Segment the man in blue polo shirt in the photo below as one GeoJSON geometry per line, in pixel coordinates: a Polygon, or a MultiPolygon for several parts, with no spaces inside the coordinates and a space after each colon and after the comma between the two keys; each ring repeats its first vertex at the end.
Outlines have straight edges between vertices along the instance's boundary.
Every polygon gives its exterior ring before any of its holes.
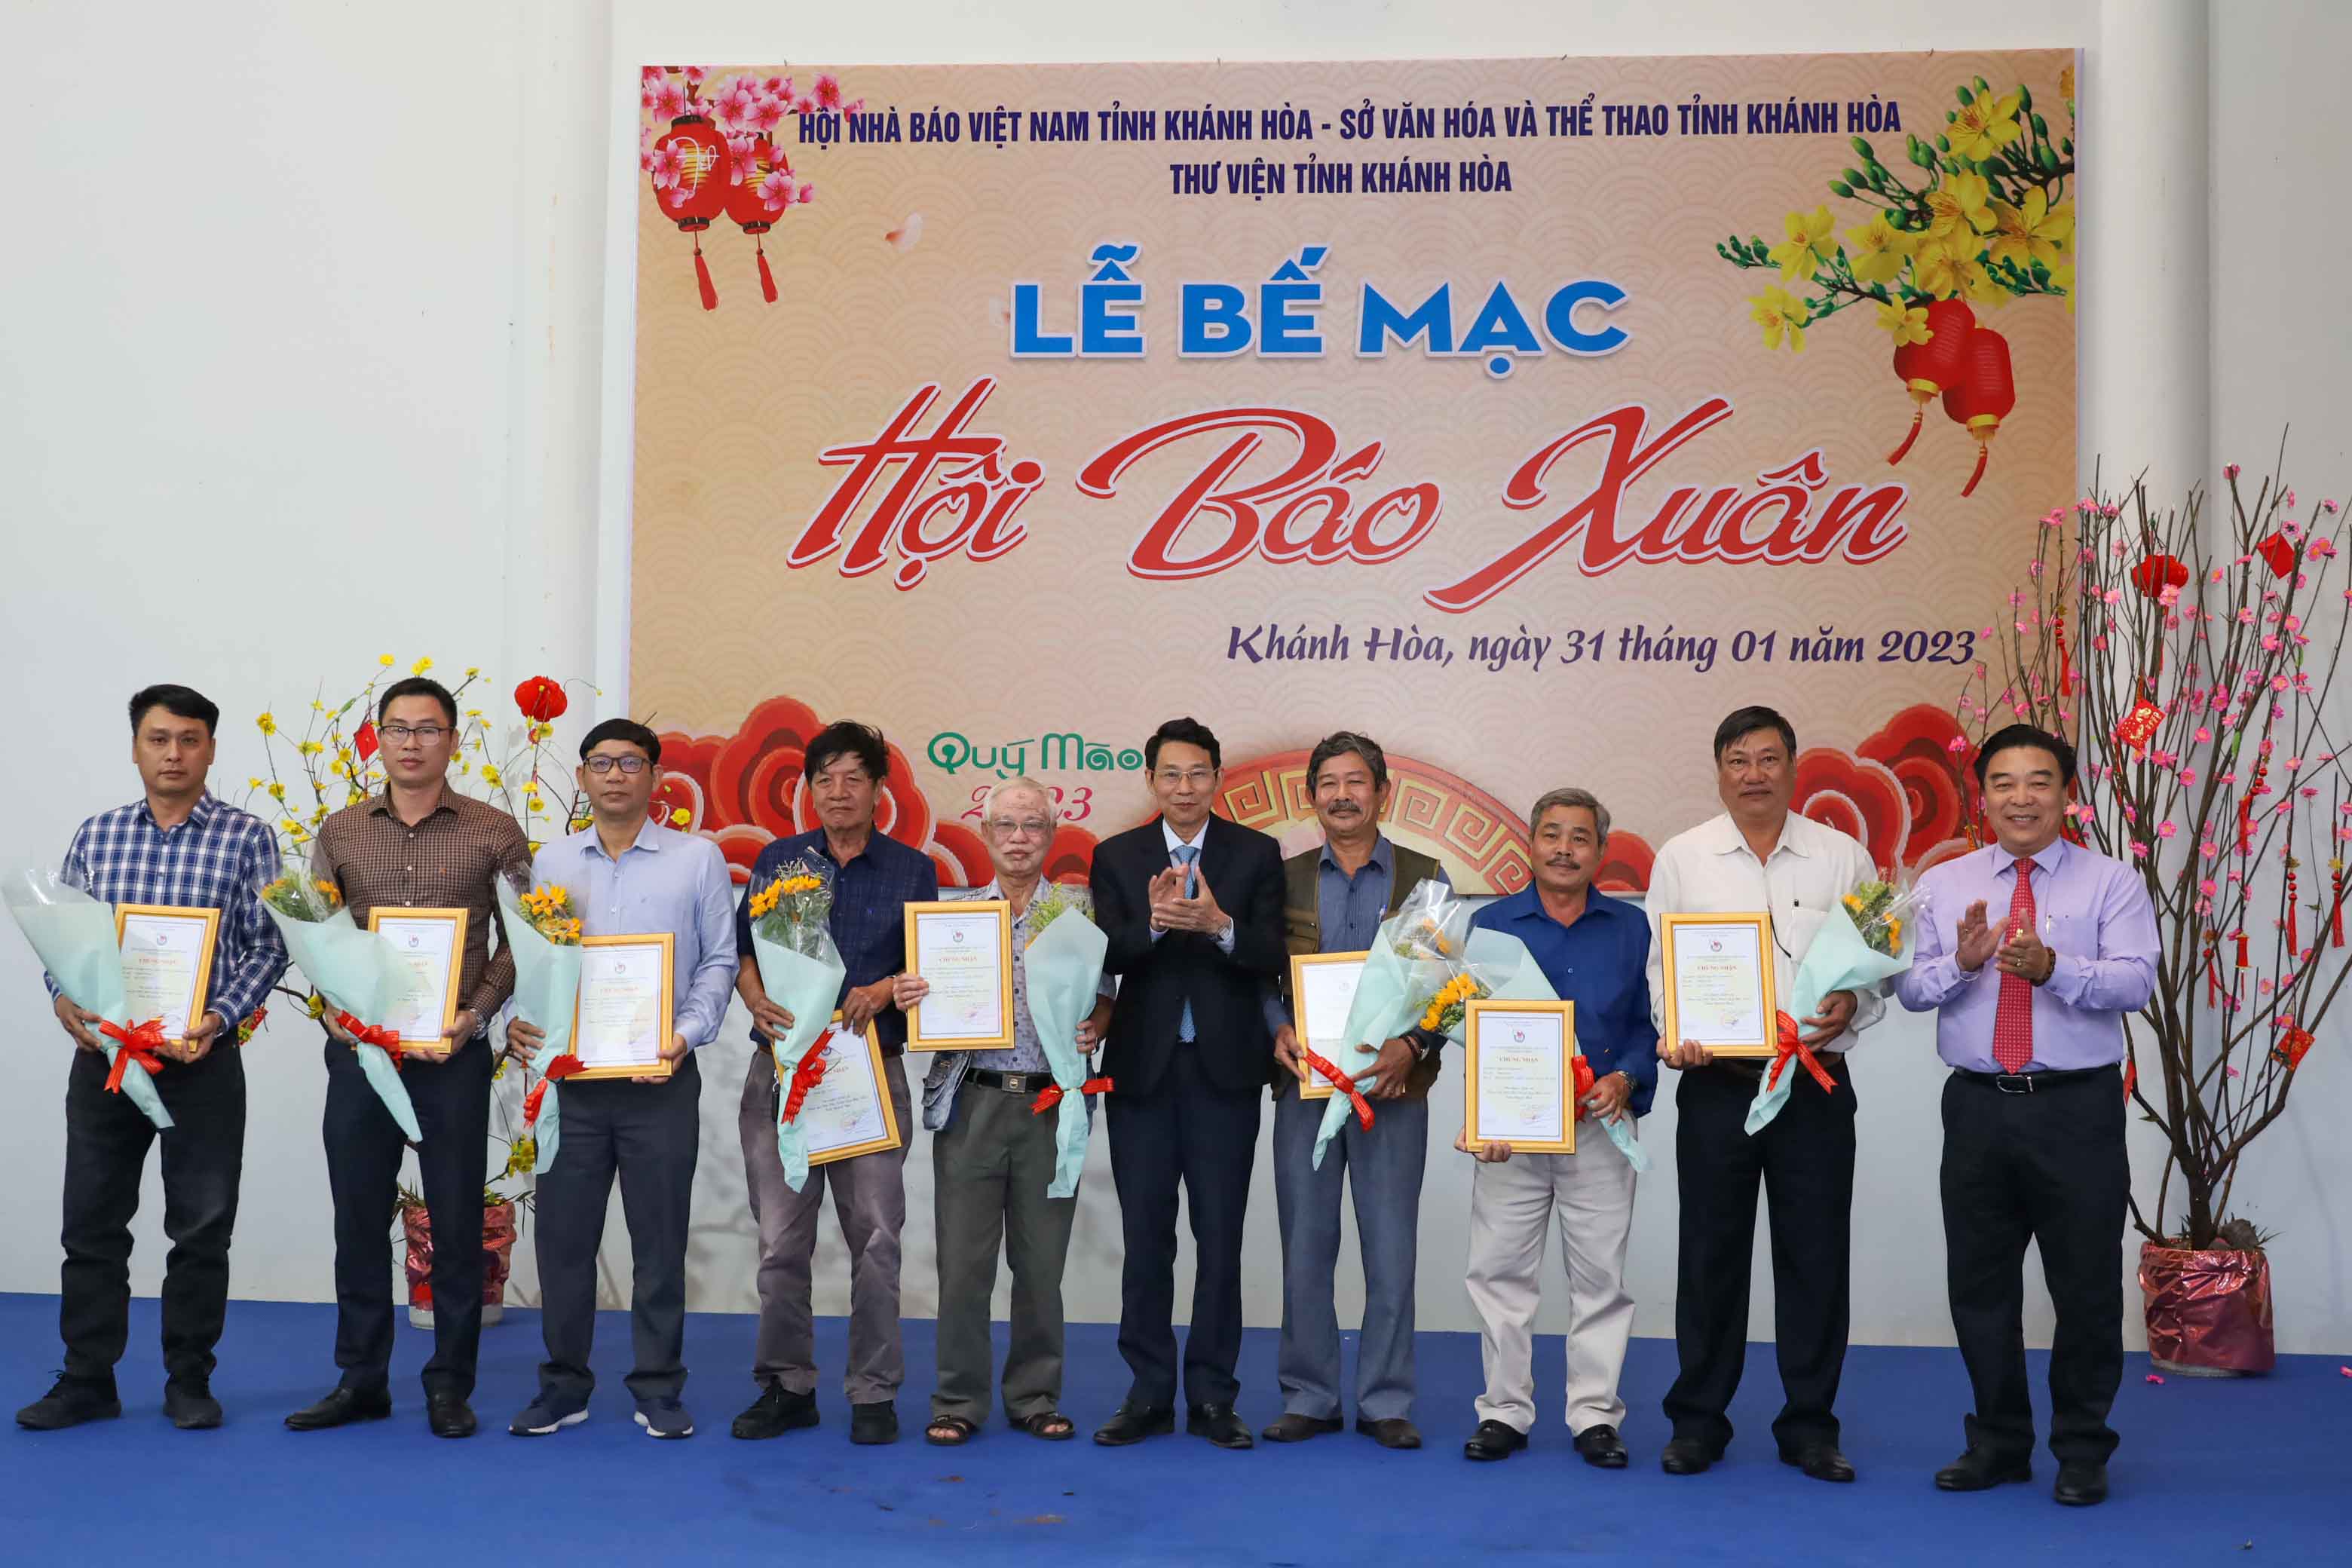
{"type": "MultiPolygon", "coordinates": [[[[1570,1293],[1565,1416],[1580,1455],[1593,1467],[1622,1468],[1628,1455],[1617,1431],[1626,1408],[1617,1390],[1634,1312],[1623,1273],[1636,1173],[1606,1137],[1586,1139],[1574,1154],[1517,1154],[1505,1142],[1470,1149],[1457,1138],[1456,1146],[1475,1155],[1466,1286],[1481,1321],[1486,1390],[1475,1405],[1481,1423],[1464,1447],[1472,1460],[1499,1460],[1526,1447],[1534,1417],[1531,1341],[1548,1226],[1558,1215],[1570,1293]]],[[[1655,1084],[1656,1060],[1646,977],[1650,930],[1640,910],[1591,889],[1609,834],[1609,811],[1587,790],[1562,787],[1540,797],[1530,815],[1535,884],[1479,910],[1472,924],[1518,937],[1559,996],[1575,1004],[1576,1043],[1596,1075],[1584,1111],[1605,1121],[1647,1113],[1655,1084]]]]}

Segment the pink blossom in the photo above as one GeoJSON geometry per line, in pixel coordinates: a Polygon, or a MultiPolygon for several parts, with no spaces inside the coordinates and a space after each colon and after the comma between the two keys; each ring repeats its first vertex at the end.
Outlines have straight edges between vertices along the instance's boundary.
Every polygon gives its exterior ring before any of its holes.
{"type": "Polygon", "coordinates": [[[2210,742],[2212,739],[2211,731],[2209,727],[2200,726],[2194,733],[2192,739],[2197,743],[2201,744],[2210,742]]]}
{"type": "Polygon", "coordinates": [[[2164,839],[2169,839],[2177,836],[2178,830],[2177,824],[2168,820],[2159,824],[2156,830],[2158,837],[2164,839]]]}
{"type": "Polygon", "coordinates": [[[796,202],[801,205],[807,205],[815,199],[816,188],[813,183],[803,182],[797,186],[796,202]]]}
{"type": "Polygon", "coordinates": [[[2277,652],[2281,647],[2280,638],[2274,635],[2265,635],[2262,640],[2262,646],[2265,652],[2277,652]]]}
{"type": "Polygon", "coordinates": [[[2138,840],[2133,840],[2130,844],[2130,852],[2134,859],[2142,859],[2146,858],[2149,847],[2146,842],[2138,840]]]}
{"type": "Polygon", "coordinates": [[[2008,602],[2013,608],[2021,605],[2024,597],[2021,591],[2012,590],[2009,595],[2008,602]]]}
{"type": "Polygon", "coordinates": [[[790,205],[794,198],[794,184],[792,176],[786,170],[775,169],[764,178],[757,190],[769,212],[781,212],[790,205]]]}
{"type": "Polygon", "coordinates": [[[2319,793],[2317,787],[2308,786],[2304,786],[2301,791],[2302,796],[2306,799],[2316,798],[2319,793]]]}
{"type": "Polygon", "coordinates": [[[2285,509],[2293,509],[2296,504],[2295,491],[2290,487],[2284,490],[2282,499],[2282,503],[2285,509]]]}
{"type": "Polygon", "coordinates": [[[2185,788],[2194,784],[2198,776],[2197,769],[2182,769],[2179,775],[2181,785],[2185,788]]]}
{"type": "Polygon", "coordinates": [[[793,113],[801,116],[809,116],[816,112],[816,107],[813,99],[803,96],[795,100],[793,107],[793,113]]]}
{"type": "Polygon", "coordinates": [[[709,68],[689,66],[685,68],[684,74],[687,86],[699,88],[707,79],[709,74],[709,68]]]}
{"type": "Polygon", "coordinates": [[[687,112],[687,101],[684,89],[673,79],[665,77],[656,90],[651,110],[656,119],[674,120],[684,117],[687,112]]]}
{"type": "Polygon", "coordinates": [[[2064,521],[2064,508],[2056,508],[2041,518],[2041,525],[2044,528],[2054,528],[2062,526],[2064,521]]]}
{"type": "Polygon", "coordinates": [[[641,132],[640,161],[641,172],[650,173],[652,168],[656,131],[651,127],[644,127],[641,132]]]}
{"type": "Polygon", "coordinates": [[[814,82],[814,97],[819,106],[826,110],[837,110],[843,101],[840,83],[837,78],[830,74],[819,74],[814,82]]]}
{"type": "Polygon", "coordinates": [[[2217,885],[2210,878],[2200,881],[2199,889],[2201,895],[2209,899],[2214,896],[2218,890],[2217,885]]]}
{"type": "Polygon", "coordinates": [[[856,120],[865,112],[865,103],[862,97],[844,105],[841,111],[845,119],[856,120]]]}
{"type": "Polygon", "coordinates": [[[764,135],[772,134],[785,116],[785,104],[780,98],[762,94],[757,100],[749,121],[764,135]]]}
{"type": "Polygon", "coordinates": [[[667,74],[662,67],[648,65],[641,68],[641,82],[649,82],[660,79],[667,74]]]}
{"type": "MultiPolygon", "coordinates": [[[[1989,624],[1981,628],[1979,635],[1981,639],[1989,640],[1996,635],[1996,627],[1989,624]]],[[[2347,597],[2352,597],[2352,594],[2347,594],[2347,597]]]]}
{"type": "Polygon", "coordinates": [[[749,137],[729,138],[726,142],[728,156],[727,170],[730,184],[740,185],[745,184],[748,177],[756,174],[759,156],[755,139],[749,137]]]}
{"type": "MultiPolygon", "coordinates": [[[[2225,1066],[2225,1074],[2231,1079],[2239,1079],[2242,1076],[2239,1068],[2232,1066],[2225,1066]]],[[[2264,989],[2268,989],[2268,982],[2263,982],[2264,989]]]]}
{"type": "Polygon", "coordinates": [[[772,97],[789,101],[793,96],[793,84],[790,77],[771,76],[763,79],[761,85],[762,90],[772,97]]]}
{"type": "Polygon", "coordinates": [[[1968,749],[1968,740],[1963,736],[1956,736],[1948,742],[1948,750],[1956,755],[1962,753],[1968,749]]]}
{"type": "Polygon", "coordinates": [[[2028,570],[2030,578],[2039,579],[2042,574],[2043,563],[2039,559],[2030,563],[2028,570]]]}
{"type": "Polygon", "coordinates": [[[659,190],[675,191],[683,174],[683,160],[675,146],[666,144],[656,147],[652,151],[647,167],[654,186],[659,190]]]}
{"type": "Polygon", "coordinates": [[[2239,476],[2241,472],[2240,465],[2233,463],[2225,467],[2225,478],[2231,480],[2235,480],[2239,476]]]}

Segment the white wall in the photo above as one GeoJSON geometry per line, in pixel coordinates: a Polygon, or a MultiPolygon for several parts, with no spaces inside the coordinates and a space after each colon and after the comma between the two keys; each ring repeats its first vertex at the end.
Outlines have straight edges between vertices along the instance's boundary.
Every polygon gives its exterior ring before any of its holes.
{"type": "MultiPolygon", "coordinates": [[[[1109,9],[1061,1],[973,7],[928,0],[790,14],[743,0],[682,7],[644,0],[416,0],[385,22],[356,8],[226,1],[194,9],[151,1],[124,8],[13,7],[0,20],[0,56],[34,97],[19,118],[19,213],[0,250],[0,510],[8,552],[0,610],[15,664],[7,711],[22,758],[0,774],[1,861],[53,859],[79,816],[132,793],[120,702],[145,680],[185,679],[224,703],[221,777],[240,784],[258,754],[248,720],[393,651],[500,674],[589,671],[625,700],[629,248],[604,214],[633,182],[634,68],[642,59],[1277,58],[2084,46],[2087,265],[2105,280],[2083,309],[2084,457],[2203,468],[2211,452],[2259,461],[2289,417],[2306,492],[2345,489],[2347,429],[2327,378],[2347,350],[2347,309],[2326,269],[2346,239],[2336,61],[2352,57],[2352,8],[2231,4],[2212,26],[2185,0],[2056,0],[2003,18],[1914,0],[1837,0],[1779,14],[1734,0],[1635,5],[1470,0],[1109,9]],[[2161,237],[2199,236],[2208,201],[2202,148],[2213,172],[2211,245],[2193,258],[2161,237]],[[2147,101],[2141,89],[2185,71],[2207,89],[2147,101]]],[[[1864,1115],[1853,1332],[1862,1342],[1948,1342],[1934,1172],[1936,1068],[1927,1030],[1897,1019],[1856,1056],[1864,1115]]],[[[2285,1234],[2275,1253],[2282,1349],[2352,1350],[2347,1217],[2352,1157],[2329,1132],[2352,1109],[2340,1024],[2314,1054],[2294,1110],[2250,1164],[2239,1206],[2285,1234]]],[[[253,1106],[235,1288],[244,1296],[325,1299],[331,1230],[317,1130],[322,1079],[309,1031],[279,1024],[247,1049],[253,1106]]],[[[20,1026],[1,1060],[0,1289],[54,1289],[64,1054],[23,946],[0,940],[0,994],[20,1026]]],[[[694,1260],[697,1307],[747,1309],[751,1258],[731,1115],[748,1053],[740,1016],[709,1057],[694,1260]]],[[[1433,1151],[1423,1213],[1421,1318],[1426,1327],[1471,1326],[1458,1272],[1467,1176],[1451,1152],[1433,1151]]],[[[1642,1188],[1633,1261],[1642,1333],[1669,1332],[1674,1234],[1670,1093],[1644,1131],[1660,1166],[1642,1188]]],[[[1098,1138],[1068,1285],[1073,1317],[1116,1316],[1117,1221],[1098,1138]]],[[[1273,1205],[1263,1156],[1251,1229],[1250,1321],[1278,1321],[1273,1205]]],[[[909,1162],[908,1312],[931,1310],[928,1147],[909,1162]]],[[[163,1252],[151,1174],[132,1277],[152,1291],[163,1252]]],[[[838,1237],[824,1235],[819,1310],[845,1309],[838,1237]]],[[[1458,1083],[1446,1080],[1433,1114],[1458,1117],[1458,1083]]],[[[1759,1269],[1756,1333],[1768,1331],[1769,1287],[1759,1269]]]]}

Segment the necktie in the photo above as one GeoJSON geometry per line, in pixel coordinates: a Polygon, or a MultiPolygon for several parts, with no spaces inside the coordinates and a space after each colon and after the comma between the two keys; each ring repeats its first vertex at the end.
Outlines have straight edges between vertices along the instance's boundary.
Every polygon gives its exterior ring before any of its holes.
{"type": "MultiPolygon", "coordinates": [[[[1197,889],[1197,878],[1192,868],[1200,857],[1200,847],[1190,845],[1179,845],[1171,853],[1175,864],[1184,868],[1184,890],[1187,897],[1195,896],[1197,889]]],[[[1192,1043],[1196,1037],[1192,1010],[1189,997],[1185,1001],[1180,1023],[1179,1038],[1181,1043],[1192,1043]]]]}
{"type": "MultiPolygon", "coordinates": [[[[2022,976],[2004,972],[2000,976],[1992,1044],[1994,1059],[2004,1073],[2021,1073],[2032,1057],[2032,984],[2022,976]]],[[[2037,868],[2030,858],[2015,862],[2015,887],[2004,931],[2033,931],[2036,922],[2036,907],[2030,877],[2037,868]]]]}

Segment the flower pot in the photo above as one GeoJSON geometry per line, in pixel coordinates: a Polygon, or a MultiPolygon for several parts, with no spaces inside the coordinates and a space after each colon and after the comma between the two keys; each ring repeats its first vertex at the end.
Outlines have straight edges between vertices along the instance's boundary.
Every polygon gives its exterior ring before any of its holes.
{"type": "Polygon", "coordinates": [[[2274,1364],[2273,1321],[2267,1256],[2259,1250],[2173,1248],[2145,1242],[2137,1275],[2143,1294],[2150,1358],[2159,1371],[2192,1376],[2231,1376],[2270,1372],[2274,1364]]]}
{"type": "MultiPolygon", "coordinates": [[[[482,1324],[488,1327],[502,1319],[503,1292],[509,1270],[511,1251],[516,1237],[517,1207],[511,1201],[485,1207],[482,1243],[484,1254],[482,1324]]],[[[433,1243],[429,1213],[422,1208],[404,1209],[402,1216],[405,1247],[404,1270],[409,1298],[408,1315],[412,1327],[431,1328],[434,1323],[431,1275],[433,1243]]]]}

